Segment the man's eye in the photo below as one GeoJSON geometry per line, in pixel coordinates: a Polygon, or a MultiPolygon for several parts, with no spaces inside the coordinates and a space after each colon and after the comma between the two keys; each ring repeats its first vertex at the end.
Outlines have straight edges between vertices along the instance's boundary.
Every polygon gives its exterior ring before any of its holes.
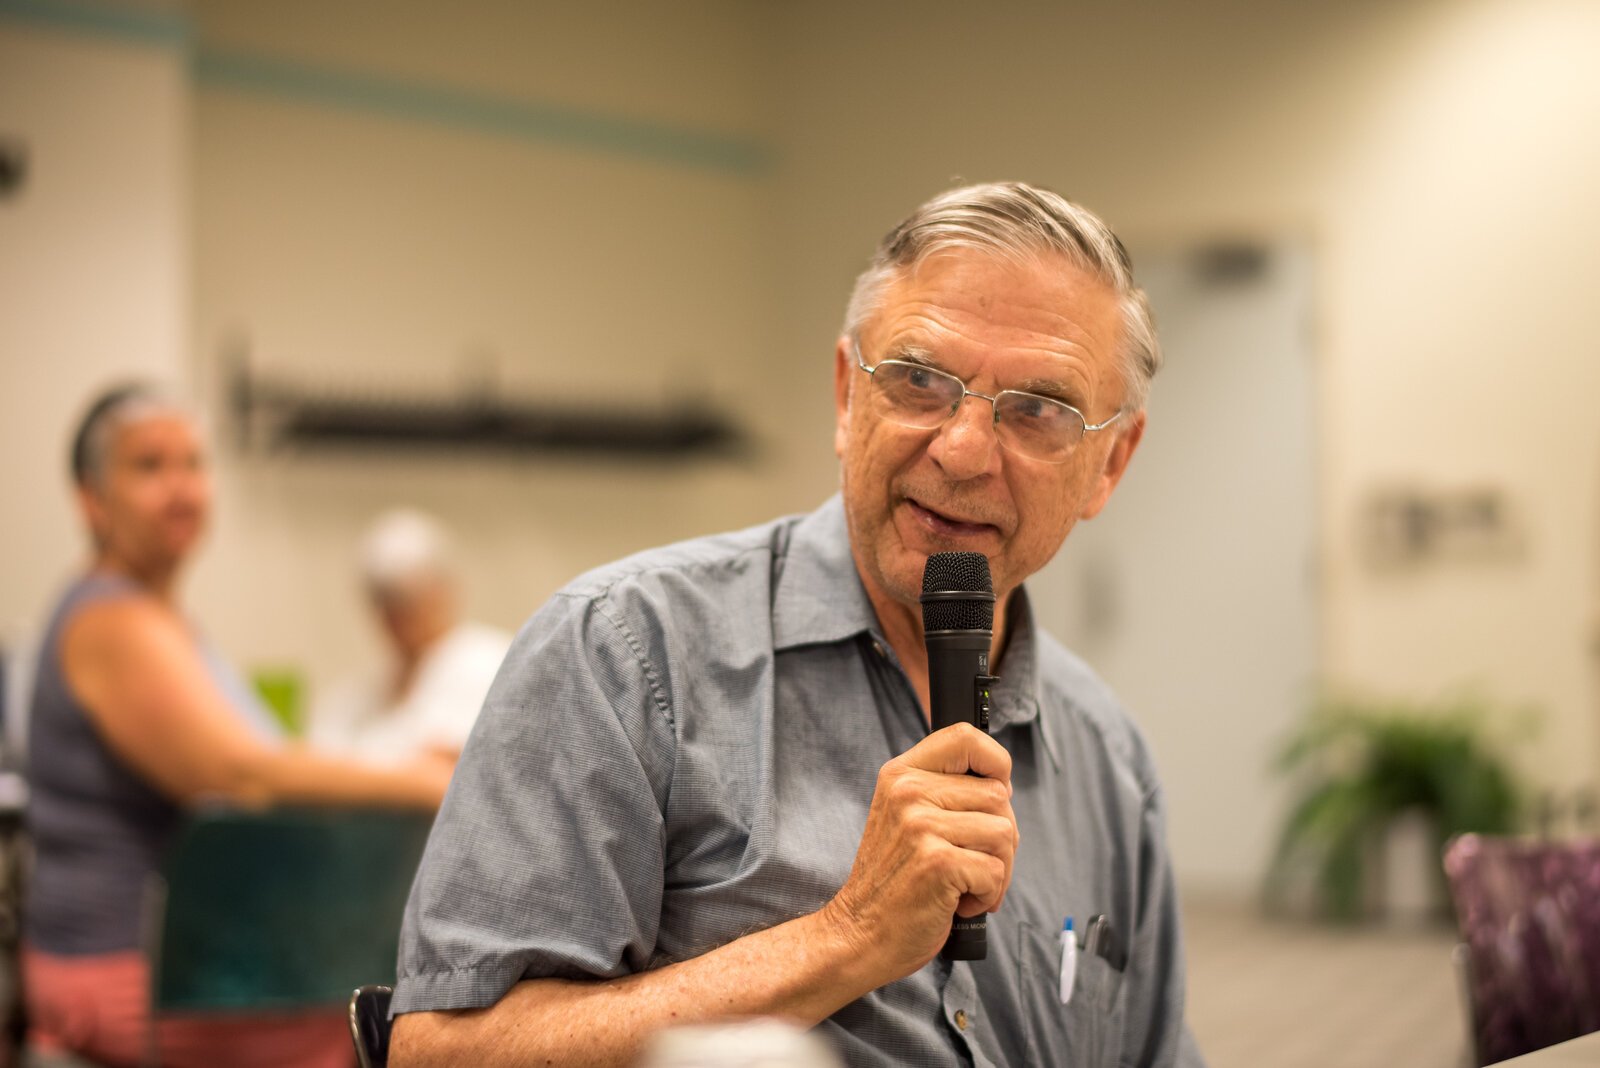
{"type": "Polygon", "coordinates": [[[1015,414],[1024,418],[1034,419],[1051,416],[1058,407],[1045,399],[1036,395],[1026,394],[1019,394],[1012,407],[1015,414]]]}
{"type": "Polygon", "coordinates": [[[926,368],[912,367],[907,374],[907,383],[915,389],[923,390],[936,388],[939,383],[939,376],[926,368]]]}

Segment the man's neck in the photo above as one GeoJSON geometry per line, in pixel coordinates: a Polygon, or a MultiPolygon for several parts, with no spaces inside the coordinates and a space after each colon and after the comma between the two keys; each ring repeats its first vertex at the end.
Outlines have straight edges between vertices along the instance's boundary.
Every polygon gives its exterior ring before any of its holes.
{"type": "MultiPolygon", "coordinates": [[[[920,604],[909,606],[891,597],[864,576],[862,581],[883,633],[915,688],[925,721],[930,717],[930,693],[927,651],[922,624],[920,604]]],[[[1006,626],[1010,596],[1009,592],[997,598],[994,611],[994,626],[990,652],[991,671],[997,672],[1006,641],[1006,626]]]]}

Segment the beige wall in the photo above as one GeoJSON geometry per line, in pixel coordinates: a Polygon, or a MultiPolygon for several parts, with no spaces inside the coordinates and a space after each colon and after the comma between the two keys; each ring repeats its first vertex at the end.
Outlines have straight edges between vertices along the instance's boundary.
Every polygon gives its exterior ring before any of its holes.
{"type": "MultiPolygon", "coordinates": [[[[215,400],[219,351],[246,334],[258,365],[325,382],[424,388],[452,383],[458,356],[494,351],[508,385],[570,396],[661,390],[683,375],[740,412],[765,446],[758,462],[654,468],[532,459],[243,457],[223,448],[218,529],[191,586],[197,611],[241,663],[296,662],[320,682],[372,653],[347,564],[357,532],[372,511],[400,500],[435,509],[459,529],[477,613],[511,626],[575,570],[648,544],[807,507],[835,485],[829,438],[829,351],[850,280],[878,236],[918,199],[956,179],[1028,176],[1094,205],[1141,247],[1238,232],[1308,239],[1319,285],[1321,658],[1329,679],[1419,696],[1464,684],[1545,710],[1545,731],[1518,756],[1543,784],[1593,783],[1600,745],[1592,640],[1600,563],[1600,424],[1590,411],[1600,372],[1587,310],[1600,275],[1600,71],[1600,8],[1583,0],[1472,0],[1345,3],[992,4],[723,3],[483,6],[224,3],[193,6],[205,54],[284,56],[306,65],[721,134],[774,148],[767,170],[704,168],[369,110],[205,76],[186,89],[177,50],[1,24],[0,98],[40,139],[82,142],[78,198],[0,205],[6,439],[14,456],[46,456],[8,469],[7,497],[35,516],[8,533],[0,587],[7,622],[31,621],[72,557],[72,525],[56,473],[67,413],[112,365],[177,373],[215,400]],[[1490,484],[1506,491],[1525,550],[1513,559],[1378,573],[1358,555],[1357,516],[1370,489],[1399,482],[1444,488],[1490,484]],[[145,103],[135,120],[91,106],[88,97],[145,103]],[[80,207],[107,198],[114,226],[80,207]],[[181,282],[193,216],[192,282],[181,282]]],[[[1183,725],[1154,738],[1170,779],[1208,773],[1183,725]]]]}
{"type": "Polygon", "coordinates": [[[171,43],[101,39],[0,19],[0,133],[26,146],[29,178],[18,194],[0,202],[0,452],[0,500],[5,501],[0,570],[0,641],[17,642],[34,630],[62,583],[86,553],[68,490],[67,451],[70,432],[91,391],[123,376],[138,375],[182,378],[191,306],[188,257],[189,139],[187,77],[181,54],[171,43]]]}
{"type": "Polygon", "coordinates": [[[1600,137],[1600,74],[1591,61],[1600,42],[1600,7],[1583,3],[1467,3],[1440,8],[1400,63],[1381,72],[1378,97],[1352,135],[1323,192],[1328,271],[1326,415],[1328,588],[1326,663],[1339,676],[1409,692],[1462,683],[1543,710],[1544,730],[1524,759],[1529,771],[1551,784],[1593,783],[1600,760],[1600,703],[1592,654],[1600,580],[1600,423],[1591,408],[1600,385],[1600,354],[1590,310],[1600,275],[1600,137]],[[1363,567],[1353,552],[1355,515],[1369,487],[1398,479],[1444,489],[1484,484],[1505,488],[1525,550],[1506,562],[1431,567],[1392,577],[1363,567]]]}
{"type": "MultiPolygon", "coordinates": [[[[401,86],[389,111],[362,106],[349,93],[280,72],[264,86],[241,84],[203,64],[196,96],[196,345],[213,396],[219,357],[243,336],[256,368],[323,388],[416,394],[454,390],[491,359],[510,393],[647,406],[702,393],[763,439],[782,409],[739,402],[761,388],[773,294],[765,269],[768,192],[762,171],[660,160],[629,148],[602,150],[472,125],[471,113],[440,121],[428,111],[429,94],[447,90],[495,100],[535,99],[563,109],[757,141],[767,114],[752,8],[731,2],[663,7],[644,2],[622,6],[487,4],[469,21],[443,5],[199,4],[199,27],[208,56],[264,56],[401,86]]],[[[774,461],[677,463],[439,454],[242,456],[230,448],[222,454],[218,539],[196,575],[195,601],[227,645],[248,661],[300,664],[320,684],[374,653],[352,570],[355,545],[366,522],[384,506],[410,503],[438,513],[458,536],[473,613],[512,629],[574,573],[660,541],[747,523],[808,502],[785,495],[774,461]]]]}

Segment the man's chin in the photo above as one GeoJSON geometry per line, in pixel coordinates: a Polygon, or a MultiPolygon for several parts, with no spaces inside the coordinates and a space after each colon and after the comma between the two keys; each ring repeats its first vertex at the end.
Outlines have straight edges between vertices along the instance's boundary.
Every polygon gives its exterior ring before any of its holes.
{"type": "Polygon", "coordinates": [[[880,557],[880,580],[885,594],[899,604],[919,612],[923,573],[926,567],[928,557],[934,550],[926,551],[898,544],[889,552],[880,557]]]}

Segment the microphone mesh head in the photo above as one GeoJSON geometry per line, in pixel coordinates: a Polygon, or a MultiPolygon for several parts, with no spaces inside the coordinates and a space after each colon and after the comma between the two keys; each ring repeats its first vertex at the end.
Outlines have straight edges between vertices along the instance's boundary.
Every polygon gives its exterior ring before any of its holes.
{"type": "Polygon", "coordinates": [[[972,597],[922,601],[924,630],[928,632],[950,630],[992,630],[994,605],[991,578],[987,559],[983,554],[974,552],[943,552],[930,555],[924,571],[922,591],[924,595],[942,593],[971,593],[972,597]]]}
{"type": "Polygon", "coordinates": [[[940,552],[929,555],[924,571],[922,587],[922,593],[955,591],[992,594],[992,583],[987,558],[984,554],[975,552],[940,552]]]}

